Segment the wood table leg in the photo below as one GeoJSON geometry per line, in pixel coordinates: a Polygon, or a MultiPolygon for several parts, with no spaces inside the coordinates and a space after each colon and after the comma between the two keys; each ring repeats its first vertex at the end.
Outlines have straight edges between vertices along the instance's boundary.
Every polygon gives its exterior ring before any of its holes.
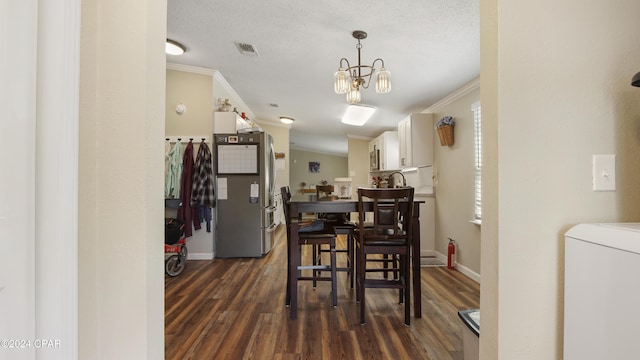
{"type": "Polygon", "coordinates": [[[421,318],[422,311],[421,310],[421,278],[420,249],[420,232],[419,209],[419,205],[417,202],[414,206],[413,216],[414,216],[412,227],[412,240],[413,244],[412,249],[412,262],[413,284],[414,306],[414,314],[415,318],[421,318]]]}
{"type": "Polygon", "coordinates": [[[287,270],[286,274],[287,278],[286,285],[286,290],[285,303],[286,307],[289,307],[291,303],[291,288],[290,283],[291,279],[290,276],[292,261],[292,253],[290,245],[290,225],[286,224],[286,235],[287,245],[286,243],[287,251],[287,270]]]}
{"type": "Polygon", "coordinates": [[[289,246],[290,261],[288,269],[289,271],[289,278],[290,310],[290,318],[294,321],[297,317],[297,293],[298,267],[300,264],[300,252],[298,249],[298,245],[299,241],[298,236],[299,224],[298,220],[299,214],[297,210],[292,207],[291,212],[292,214],[290,234],[288,248],[289,246]]]}

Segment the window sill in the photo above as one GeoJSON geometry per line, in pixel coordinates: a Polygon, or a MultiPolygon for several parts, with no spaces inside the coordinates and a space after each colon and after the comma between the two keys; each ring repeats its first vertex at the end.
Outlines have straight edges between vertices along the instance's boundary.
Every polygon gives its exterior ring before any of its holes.
{"type": "Polygon", "coordinates": [[[469,221],[469,222],[479,226],[482,225],[482,221],[480,220],[476,220],[478,219],[474,220],[469,221]]]}

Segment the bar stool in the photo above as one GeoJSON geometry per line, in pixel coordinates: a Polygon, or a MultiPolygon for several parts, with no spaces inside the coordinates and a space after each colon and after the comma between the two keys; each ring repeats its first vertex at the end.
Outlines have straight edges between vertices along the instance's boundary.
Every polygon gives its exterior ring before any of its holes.
{"type": "MultiPolygon", "coordinates": [[[[354,288],[354,263],[355,256],[353,231],[356,227],[356,225],[350,221],[350,213],[320,213],[317,217],[331,224],[338,235],[346,235],[346,248],[340,248],[336,245],[336,253],[342,253],[347,255],[346,266],[337,268],[337,271],[341,271],[346,272],[350,282],[350,289],[354,288]]],[[[316,195],[318,200],[330,198],[332,196],[334,189],[334,185],[316,185],[316,195]]],[[[317,249],[318,255],[318,264],[321,264],[321,257],[322,253],[330,252],[322,247],[320,244],[317,249]]]]}
{"type": "Polygon", "coordinates": [[[358,206],[360,222],[354,233],[356,237],[356,278],[357,298],[360,304],[360,323],[365,325],[365,288],[392,288],[399,289],[400,302],[405,304],[405,325],[410,325],[410,266],[411,262],[410,256],[412,236],[413,206],[414,189],[410,187],[404,188],[358,189],[358,206]],[[366,257],[373,254],[388,255],[399,258],[399,266],[389,270],[398,272],[398,277],[393,279],[382,279],[366,276],[370,273],[381,271],[379,267],[367,267],[371,264],[366,257]],[[373,208],[374,220],[370,227],[365,227],[364,222],[365,215],[363,202],[367,199],[373,202],[373,208]]]}
{"type": "MultiPolygon", "coordinates": [[[[302,265],[302,260],[298,269],[298,281],[313,281],[314,288],[317,281],[331,281],[333,307],[337,307],[336,256],[336,234],[333,228],[330,224],[323,222],[315,222],[307,229],[302,229],[298,231],[298,255],[301,259],[302,245],[311,245],[315,251],[316,246],[324,245],[328,245],[330,256],[330,265],[325,265],[317,264],[314,258],[311,265],[302,265]],[[301,274],[301,270],[313,270],[313,275],[309,277],[301,274]],[[330,276],[323,276],[315,271],[330,271],[330,276]]],[[[287,242],[291,241],[291,216],[289,206],[289,202],[291,198],[290,188],[287,186],[281,188],[282,199],[286,225],[287,242]]],[[[290,293],[289,278],[287,275],[287,281],[286,304],[290,306],[290,293]]]]}

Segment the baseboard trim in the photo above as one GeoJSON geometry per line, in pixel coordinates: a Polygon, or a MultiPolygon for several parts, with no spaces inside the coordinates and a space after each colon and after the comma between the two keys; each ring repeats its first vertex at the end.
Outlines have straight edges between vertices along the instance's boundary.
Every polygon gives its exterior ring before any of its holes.
{"type": "MultiPolygon", "coordinates": [[[[481,275],[475,272],[461,264],[457,263],[455,269],[479,284],[481,283],[481,275]]],[[[436,257],[444,263],[447,264],[447,256],[443,254],[433,250],[429,251],[421,251],[421,256],[432,256],[436,257]],[[428,255],[422,255],[427,253],[431,253],[428,255]]]]}
{"type": "Polygon", "coordinates": [[[188,253],[187,260],[213,260],[214,258],[214,253],[188,253]]]}
{"type": "Polygon", "coordinates": [[[422,257],[438,257],[438,253],[434,250],[421,250],[420,255],[422,257]]]}

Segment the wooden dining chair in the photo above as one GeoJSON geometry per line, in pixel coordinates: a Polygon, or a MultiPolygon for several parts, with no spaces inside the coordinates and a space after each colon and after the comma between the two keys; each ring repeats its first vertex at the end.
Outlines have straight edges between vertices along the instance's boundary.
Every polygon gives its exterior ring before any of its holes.
{"type": "MultiPolygon", "coordinates": [[[[313,281],[313,287],[316,288],[316,281],[331,281],[333,307],[337,307],[336,244],[336,234],[332,226],[328,223],[322,221],[321,227],[312,231],[307,231],[303,228],[298,230],[297,256],[301,259],[298,268],[298,281],[313,281]],[[319,264],[314,255],[311,265],[302,265],[302,246],[311,245],[314,251],[318,245],[328,245],[330,256],[330,265],[323,265],[319,264]],[[312,270],[312,276],[302,276],[302,270],[312,270]],[[322,276],[321,271],[329,271],[331,276],[322,276]]],[[[287,242],[291,242],[291,222],[290,203],[291,195],[289,186],[281,187],[281,192],[286,225],[287,242]]],[[[290,306],[290,293],[289,278],[287,275],[287,281],[286,304],[290,306]]],[[[314,223],[313,226],[315,226],[320,223],[314,223]]],[[[288,259],[290,264],[292,259],[288,259]]],[[[289,254],[290,258],[293,255],[289,254]]]]}
{"type": "Polygon", "coordinates": [[[358,207],[360,222],[354,233],[356,240],[356,285],[357,299],[360,305],[360,323],[365,325],[365,288],[390,288],[399,289],[400,302],[404,303],[405,317],[405,325],[410,325],[410,262],[412,231],[414,187],[392,189],[388,188],[368,189],[358,188],[358,207]],[[398,267],[384,270],[374,263],[368,261],[367,256],[386,255],[399,258],[398,267]],[[365,213],[363,205],[364,201],[373,201],[373,222],[364,226],[365,213]],[[398,276],[389,280],[372,274],[382,271],[397,271],[398,276]]]}

